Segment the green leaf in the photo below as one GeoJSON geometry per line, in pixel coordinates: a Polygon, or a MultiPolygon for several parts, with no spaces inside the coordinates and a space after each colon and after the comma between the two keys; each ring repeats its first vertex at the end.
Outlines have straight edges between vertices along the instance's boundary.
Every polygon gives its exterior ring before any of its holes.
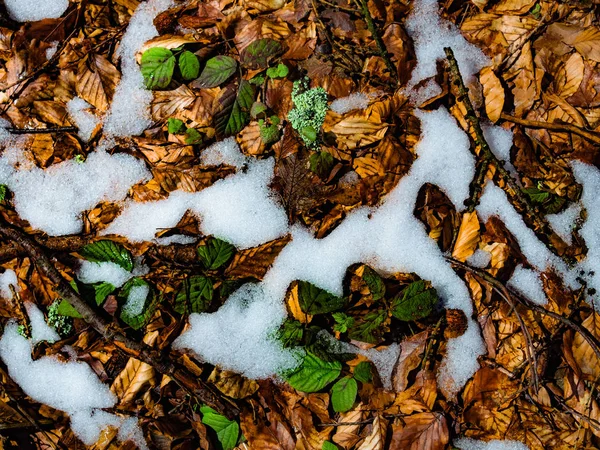
{"type": "Polygon", "coordinates": [[[300,306],[303,312],[311,315],[322,314],[332,312],[340,309],[344,306],[346,302],[344,298],[336,296],[306,281],[298,281],[298,290],[300,306]]]}
{"type": "Polygon", "coordinates": [[[377,301],[384,298],[386,290],[385,285],[381,277],[372,269],[368,266],[365,266],[363,273],[362,278],[367,285],[372,296],[374,301],[377,301]]]}
{"type": "Polygon", "coordinates": [[[0,184],[0,201],[4,201],[8,192],[8,189],[6,185],[2,184],[0,184]]]}
{"type": "Polygon", "coordinates": [[[214,115],[215,128],[219,136],[228,136],[237,134],[247,123],[249,119],[249,112],[254,101],[255,91],[255,87],[246,80],[241,80],[237,86],[234,82],[226,87],[219,98],[220,107],[214,115]]]}
{"type": "Polygon", "coordinates": [[[399,296],[392,301],[392,315],[398,319],[404,321],[412,321],[421,319],[429,316],[433,311],[433,309],[437,303],[438,299],[437,293],[435,289],[427,286],[423,279],[410,284],[403,292],[401,297],[399,296]]]}
{"type": "Polygon", "coordinates": [[[185,143],[189,145],[190,145],[202,142],[202,136],[196,129],[192,128],[188,128],[186,129],[185,138],[185,143]]]}
{"type": "Polygon", "coordinates": [[[262,85],[265,81],[265,77],[261,75],[258,75],[254,77],[249,81],[252,85],[258,86],[262,85]]]}
{"type": "Polygon", "coordinates": [[[251,117],[255,119],[260,115],[266,112],[267,111],[267,107],[261,102],[256,101],[253,104],[250,111],[251,117]]]}
{"type": "Polygon", "coordinates": [[[264,39],[259,39],[253,42],[242,51],[240,59],[242,65],[251,69],[262,69],[267,68],[271,59],[283,50],[279,42],[269,38],[262,38],[264,39]]]}
{"type": "Polygon", "coordinates": [[[217,269],[225,264],[231,258],[235,251],[235,247],[231,244],[223,240],[216,238],[210,238],[206,244],[197,248],[197,253],[200,260],[206,269],[211,270],[217,269]]]}
{"type": "Polygon", "coordinates": [[[355,319],[342,312],[337,313],[333,313],[332,315],[336,323],[333,328],[333,330],[341,333],[345,333],[350,328],[354,325],[355,319]]]}
{"type": "Polygon", "coordinates": [[[557,195],[552,195],[548,201],[544,202],[543,207],[544,211],[548,214],[556,214],[562,209],[566,202],[566,199],[557,195]]]}
{"type": "Polygon", "coordinates": [[[57,311],[60,315],[76,318],[83,318],[67,300],[63,299],[58,306],[57,311]]]}
{"type": "Polygon", "coordinates": [[[324,441],[322,446],[322,450],[339,450],[337,446],[334,444],[328,441],[324,441]]]}
{"type": "Polygon", "coordinates": [[[355,379],[363,383],[368,383],[372,380],[372,376],[371,365],[368,361],[362,361],[354,367],[354,375],[355,379]]]}
{"type": "Polygon", "coordinates": [[[536,187],[532,187],[528,188],[521,189],[531,200],[532,201],[536,203],[542,203],[549,197],[550,193],[539,189],[536,187]]]}
{"type": "Polygon", "coordinates": [[[267,69],[266,73],[268,77],[273,78],[283,78],[287,76],[289,72],[289,71],[288,67],[284,64],[283,63],[279,63],[276,67],[272,67],[268,69],[267,69]]]}
{"type": "Polygon", "coordinates": [[[339,361],[335,361],[327,362],[317,357],[308,351],[301,365],[287,377],[287,381],[291,386],[300,391],[309,393],[319,391],[329,384],[337,379],[341,372],[342,366],[339,361]]]}
{"type": "Polygon", "coordinates": [[[106,282],[102,282],[94,285],[95,295],[95,300],[97,305],[99,306],[103,303],[107,296],[111,294],[111,293],[117,288],[110,283],[106,282]]]}
{"type": "Polygon", "coordinates": [[[229,79],[235,72],[237,68],[237,62],[235,59],[228,56],[219,55],[208,60],[198,80],[193,85],[197,88],[212,88],[220,85],[229,79]]]}
{"type": "MultiPolygon", "coordinates": [[[[312,142],[316,141],[317,137],[317,132],[315,128],[311,126],[304,126],[300,131],[300,133],[304,140],[311,142],[312,142]]],[[[311,159],[311,168],[312,166],[312,157],[311,159]]]]}
{"type": "Polygon", "coordinates": [[[178,62],[180,71],[182,76],[185,80],[192,80],[198,77],[200,68],[200,64],[195,54],[189,51],[183,51],[179,56],[178,62]]]}
{"type": "Polygon", "coordinates": [[[198,275],[194,275],[184,280],[183,286],[176,296],[174,308],[176,312],[181,314],[198,313],[206,311],[211,303],[213,296],[213,282],[210,278],[198,275]]]}
{"type": "Polygon", "coordinates": [[[381,339],[381,326],[385,321],[387,317],[387,312],[382,309],[382,310],[370,312],[361,318],[359,322],[350,330],[348,336],[353,339],[363,342],[375,344],[379,343],[381,339]]]}
{"type": "Polygon", "coordinates": [[[94,262],[111,262],[116,264],[130,272],[133,270],[133,260],[130,252],[121,245],[109,240],[101,240],[85,245],[78,253],[86,260],[94,262]]]}
{"type": "Polygon", "coordinates": [[[296,320],[292,319],[286,319],[278,331],[277,337],[281,342],[284,348],[288,348],[298,346],[302,341],[304,333],[304,327],[302,323],[296,320]]]}
{"type": "Polygon", "coordinates": [[[218,413],[213,409],[207,406],[204,406],[199,409],[203,416],[202,421],[203,424],[211,428],[216,432],[219,442],[224,450],[231,450],[236,447],[239,438],[240,430],[238,423],[230,420],[218,413]]]}
{"type": "Polygon", "coordinates": [[[334,411],[339,412],[345,412],[350,410],[354,404],[358,390],[357,382],[354,378],[348,377],[344,377],[336,382],[333,386],[331,392],[331,400],[334,411]]]}
{"type": "MultiPolygon", "coordinates": [[[[123,309],[120,315],[121,319],[135,330],[138,330],[144,326],[151,318],[156,308],[157,298],[150,288],[150,292],[146,298],[142,313],[136,315],[132,315],[123,309]]],[[[120,304],[124,303],[127,299],[132,288],[149,285],[146,281],[139,277],[135,277],[127,281],[120,291],[118,296],[120,304]]]]}
{"type": "MultiPolygon", "coordinates": [[[[312,154],[309,159],[310,166],[310,170],[321,178],[326,178],[329,174],[334,164],[334,160],[330,153],[324,151],[320,151],[312,154]]],[[[316,138],[316,132],[315,134],[315,140],[316,138]]]]}
{"type": "Polygon", "coordinates": [[[176,62],[175,57],[171,51],[165,48],[155,47],[144,52],[141,59],[141,71],[144,78],[145,84],[148,89],[165,88],[170,84],[173,74],[176,62]]]}
{"type": "Polygon", "coordinates": [[[167,122],[168,129],[168,133],[171,134],[179,134],[183,132],[185,127],[184,123],[182,120],[174,118],[169,118],[167,122]]]}

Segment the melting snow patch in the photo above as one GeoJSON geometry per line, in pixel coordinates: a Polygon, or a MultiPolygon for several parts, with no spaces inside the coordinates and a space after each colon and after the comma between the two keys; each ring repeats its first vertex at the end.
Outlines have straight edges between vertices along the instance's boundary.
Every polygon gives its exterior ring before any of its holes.
{"type": "Polygon", "coordinates": [[[23,390],[33,400],[65,412],[71,417],[71,429],[87,445],[92,445],[98,440],[101,430],[110,425],[118,427],[127,422],[123,438],[137,438],[136,442],[143,449],[147,448],[144,441],[139,439],[141,432],[136,423],[132,424],[115,415],[102,411],[102,408],[110,408],[115,405],[117,399],[107,386],[102,383],[87,364],[80,362],[62,362],[52,357],[42,357],[35,361],[31,359],[32,342],[19,334],[16,323],[12,322],[7,325],[0,341],[0,357],[6,365],[10,376],[23,390]]]}
{"type": "Polygon", "coordinates": [[[17,277],[14,271],[10,269],[6,269],[0,276],[0,295],[2,298],[10,300],[13,296],[10,286],[12,285],[17,293],[20,289],[17,277]]]}
{"type": "Polygon", "coordinates": [[[231,137],[224,140],[217,142],[209,147],[202,151],[201,158],[201,163],[206,165],[215,166],[223,164],[233,166],[239,169],[246,163],[246,158],[240,150],[238,145],[234,137],[231,137]]]}
{"type": "Polygon", "coordinates": [[[146,299],[149,293],[150,289],[148,284],[144,284],[144,285],[132,287],[127,298],[126,302],[123,307],[123,312],[125,312],[131,316],[137,316],[143,312],[146,299]]]}
{"type": "Polygon", "coordinates": [[[121,59],[122,78],[115,91],[111,108],[106,118],[104,129],[108,135],[124,137],[141,134],[152,123],[150,118],[149,107],[153,97],[152,91],[145,89],[143,76],[135,57],[136,53],[141,49],[146,42],[158,34],[153,22],[154,18],[173,4],[172,0],[150,0],[139,5],[131,19],[126,32],[120,44],[118,54],[121,59]]]}
{"type": "Polygon", "coordinates": [[[11,155],[3,155],[0,159],[0,183],[6,184],[13,193],[15,208],[21,218],[27,220],[33,227],[55,236],[80,233],[82,226],[81,213],[94,207],[101,201],[120,201],[126,196],[131,186],[148,178],[149,174],[143,162],[131,156],[123,154],[110,155],[105,152],[93,152],[82,164],[72,159],[51,166],[44,170],[37,167],[31,167],[27,169],[15,169],[10,163],[11,155]]]}
{"type": "MultiPolygon", "coordinates": [[[[462,74],[468,84],[476,73],[490,61],[479,48],[467,42],[455,25],[439,16],[439,5],[437,0],[416,0],[413,9],[406,22],[406,28],[408,33],[413,40],[417,59],[417,65],[412,73],[412,77],[408,84],[408,90],[415,94],[414,89],[420,82],[437,74],[436,61],[440,59],[445,59],[444,47],[451,47],[454,52],[462,74]]],[[[426,87],[431,92],[432,86],[426,87]]]]}
{"type": "Polygon", "coordinates": [[[45,341],[52,343],[60,340],[60,337],[54,328],[50,327],[46,322],[44,315],[37,307],[35,304],[26,301],[25,306],[30,320],[31,330],[31,334],[32,344],[37,344],[38,342],[45,341]]]}
{"type": "Polygon", "coordinates": [[[503,440],[480,441],[468,438],[462,438],[454,441],[453,445],[462,450],[529,450],[528,446],[518,441],[510,440],[503,440]]]}
{"type": "Polygon", "coordinates": [[[572,245],[572,233],[575,226],[575,223],[581,212],[581,206],[575,203],[571,205],[566,209],[560,213],[547,215],[546,218],[552,228],[568,245],[572,245]]]}
{"type": "Polygon", "coordinates": [[[330,109],[339,114],[344,114],[351,111],[356,110],[362,110],[366,109],[369,103],[370,97],[363,93],[353,93],[346,97],[335,99],[330,105],[330,109]]]}
{"type": "Polygon", "coordinates": [[[94,130],[100,121],[96,116],[89,111],[91,105],[84,100],[78,97],[75,97],[67,103],[67,111],[70,117],[78,129],[78,134],[81,139],[86,142],[90,139],[94,130]]]}
{"type": "Polygon", "coordinates": [[[466,262],[470,265],[477,268],[483,268],[487,267],[491,260],[492,256],[490,252],[481,249],[477,249],[467,260],[466,262]]]}
{"type": "Polygon", "coordinates": [[[507,284],[507,286],[515,290],[523,295],[528,299],[535,303],[542,305],[547,303],[547,299],[543,288],[543,284],[541,280],[538,272],[533,270],[524,268],[522,265],[518,265],[515,269],[507,284]]]}
{"type": "Polygon", "coordinates": [[[49,18],[58,18],[62,16],[69,6],[69,0],[4,0],[7,11],[12,18],[19,22],[24,22],[37,21],[49,18]]]}

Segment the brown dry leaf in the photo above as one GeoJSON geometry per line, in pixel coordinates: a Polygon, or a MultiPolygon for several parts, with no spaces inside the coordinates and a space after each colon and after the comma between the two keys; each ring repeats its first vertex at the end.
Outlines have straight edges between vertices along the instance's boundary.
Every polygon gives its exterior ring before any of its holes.
{"type": "Polygon", "coordinates": [[[359,431],[360,429],[360,424],[354,424],[363,420],[364,413],[362,409],[364,404],[360,403],[353,410],[339,414],[338,422],[352,424],[350,425],[344,425],[336,427],[336,431],[332,438],[333,442],[347,450],[353,447],[360,439],[359,431]]]}
{"type": "Polygon", "coordinates": [[[580,32],[571,44],[581,55],[588,59],[598,62],[600,62],[600,29],[596,27],[589,27],[580,32]]]}
{"type": "Polygon", "coordinates": [[[107,111],[121,76],[119,72],[116,68],[104,55],[90,54],[81,60],[78,65],[76,89],[77,95],[89,103],[101,112],[107,111]]]}
{"type": "Polygon", "coordinates": [[[480,226],[477,214],[474,210],[473,212],[467,212],[463,214],[462,221],[459,229],[454,248],[452,253],[452,257],[463,262],[474,253],[480,240],[480,226]]]}
{"type": "Polygon", "coordinates": [[[563,98],[569,97],[579,90],[579,87],[583,81],[585,64],[582,57],[577,53],[573,53],[565,63],[564,67],[558,72],[556,81],[557,89],[557,94],[563,98]]]}
{"type": "Polygon", "coordinates": [[[243,410],[240,416],[240,424],[242,432],[247,439],[251,450],[258,449],[263,450],[294,450],[295,444],[293,437],[282,423],[278,421],[271,422],[271,427],[266,426],[264,422],[260,417],[256,417],[256,413],[247,410],[243,410]],[[275,431],[273,431],[272,427],[275,427],[275,431]]]}
{"type": "Polygon", "coordinates": [[[146,385],[155,382],[155,371],[153,367],[134,358],[130,358],[122,372],[116,378],[111,386],[111,390],[115,393],[120,400],[119,407],[129,407],[137,395],[146,385]]]}
{"type": "Polygon", "coordinates": [[[361,178],[365,178],[373,176],[385,176],[385,171],[379,160],[374,158],[370,156],[365,156],[354,159],[353,163],[353,167],[356,172],[361,178]]]}
{"type": "Polygon", "coordinates": [[[259,12],[265,12],[274,11],[279,9],[286,3],[285,0],[245,0],[245,4],[248,8],[253,9],[259,12]]]}
{"type": "Polygon", "coordinates": [[[304,313],[301,308],[299,301],[298,285],[296,282],[291,289],[289,289],[286,301],[287,306],[289,311],[295,319],[302,323],[310,323],[313,317],[314,316],[304,313]]]}
{"type": "Polygon", "coordinates": [[[336,135],[338,146],[342,149],[351,150],[371,144],[380,140],[384,137],[389,126],[382,121],[375,103],[364,111],[358,111],[346,114],[342,116],[330,110],[328,110],[323,128],[324,132],[329,132],[336,135]]]}
{"type": "Polygon", "coordinates": [[[244,154],[254,156],[262,155],[266,150],[266,146],[261,138],[259,122],[253,121],[244,128],[238,135],[237,140],[244,154]]]}
{"type": "MultiPolygon", "coordinates": [[[[600,377],[600,360],[588,342],[584,339],[580,333],[575,333],[571,347],[572,353],[577,365],[587,380],[594,381],[600,377]]],[[[600,314],[594,312],[587,317],[582,323],[582,327],[589,331],[596,339],[600,338],[600,314]]]]}
{"type": "Polygon", "coordinates": [[[497,122],[499,119],[503,109],[505,99],[505,95],[503,87],[500,81],[493,71],[490,67],[484,67],[480,73],[480,81],[483,87],[486,113],[489,119],[493,122],[497,122]]]}
{"type": "Polygon", "coordinates": [[[287,244],[290,240],[290,236],[285,237],[270,241],[257,247],[243,250],[236,252],[233,259],[224,273],[229,277],[234,278],[249,278],[251,277],[261,280],[279,253],[287,244]]]}
{"type": "Polygon", "coordinates": [[[422,357],[430,332],[426,330],[404,339],[400,344],[401,348],[401,352],[393,372],[393,387],[396,392],[403,392],[408,386],[409,381],[408,377],[410,372],[418,367],[421,362],[422,357]]]}
{"type": "Polygon", "coordinates": [[[219,369],[216,366],[207,380],[212,383],[224,394],[235,399],[240,399],[248,397],[256,392],[259,388],[258,383],[254,380],[248,379],[234,372],[219,369]]]}
{"type": "Polygon", "coordinates": [[[193,91],[185,85],[182,85],[173,91],[159,91],[155,92],[152,104],[152,116],[154,120],[163,120],[177,115],[197,101],[197,98],[193,91]]]}
{"type": "Polygon", "coordinates": [[[494,12],[502,14],[511,13],[522,14],[528,12],[533,6],[536,2],[536,0],[501,0],[493,9],[494,12]]]}
{"type": "Polygon", "coordinates": [[[370,433],[363,442],[356,450],[384,450],[385,440],[388,424],[387,420],[383,418],[380,414],[376,413],[375,418],[371,427],[371,431],[370,433]]]}
{"type": "Polygon", "coordinates": [[[449,441],[449,432],[445,416],[441,413],[437,412],[424,412],[405,417],[393,424],[393,434],[390,448],[394,448],[410,450],[444,450],[449,441]]]}

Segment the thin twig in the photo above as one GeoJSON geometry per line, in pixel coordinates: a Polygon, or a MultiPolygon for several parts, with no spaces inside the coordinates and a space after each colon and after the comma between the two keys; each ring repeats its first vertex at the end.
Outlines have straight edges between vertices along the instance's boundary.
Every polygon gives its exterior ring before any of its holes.
{"type": "Polygon", "coordinates": [[[528,120],[519,118],[502,113],[500,118],[507,121],[521,125],[527,128],[541,129],[545,129],[553,131],[571,133],[576,134],[597,144],[600,144],[600,133],[587,130],[572,124],[566,123],[553,123],[528,120]]]}
{"type": "Polygon", "coordinates": [[[226,403],[220,398],[201,380],[189,373],[184,367],[176,365],[169,359],[150,347],[143,343],[139,343],[129,338],[123,330],[115,323],[110,323],[94,311],[92,307],[86,303],[57,270],[39,245],[22,232],[5,223],[0,222],[0,235],[15,242],[24,249],[40,270],[53,284],[53,288],[63,299],[67,300],[80,315],[89,324],[105,339],[110,342],[114,342],[117,347],[129,356],[139,360],[153,367],[159,372],[170,377],[189,394],[197,398],[200,403],[204,403],[231,418],[240,413],[234,403],[226,403]]]}
{"type": "Polygon", "coordinates": [[[33,134],[39,134],[62,133],[77,132],[79,128],[72,126],[66,126],[64,127],[40,128],[27,128],[23,129],[15,128],[8,128],[7,131],[12,134],[18,135],[33,134]]]}

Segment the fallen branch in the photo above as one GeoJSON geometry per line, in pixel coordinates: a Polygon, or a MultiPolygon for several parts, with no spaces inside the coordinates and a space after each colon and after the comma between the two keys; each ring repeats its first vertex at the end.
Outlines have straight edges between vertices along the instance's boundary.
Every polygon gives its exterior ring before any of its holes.
{"type": "MultiPolygon", "coordinates": [[[[495,156],[486,140],[478,117],[473,107],[453,52],[451,48],[445,47],[450,77],[457,90],[456,100],[463,103],[467,112],[465,116],[475,135],[475,143],[480,149],[478,165],[475,176],[470,186],[471,195],[466,204],[468,212],[473,212],[478,204],[484,185],[486,172],[490,164],[494,166],[496,171],[506,184],[513,198],[524,213],[531,218],[536,228],[543,234],[548,242],[552,242],[551,236],[555,241],[564,243],[562,239],[553,232],[544,216],[540,214],[538,208],[532,205],[522,191],[518,183],[505,168],[503,163],[495,156]]],[[[555,246],[549,245],[551,250],[556,253],[555,246]]]]}
{"type": "Polygon", "coordinates": [[[230,418],[234,417],[240,413],[234,403],[226,403],[213,392],[203,381],[188,373],[184,367],[178,366],[155,350],[145,344],[137,342],[129,338],[123,330],[115,323],[110,323],[94,311],[92,307],[86,303],[62,276],[45,254],[41,247],[32,240],[29,236],[7,224],[0,222],[0,235],[14,242],[24,250],[39,269],[54,284],[53,288],[63,299],[67,300],[89,325],[93,328],[105,339],[110,342],[114,342],[117,347],[126,354],[151,366],[161,374],[169,376],[181,387],[192,396],[196,397],[199,403],[206,404],[230,418]]]}
{"type": "Polygon", "coordinates": [[[600,133],[587,130],[572,124],[566,123],[554,123],[535,121],[514,117],[504,113],[502,113],[500,117],[501,119],[529,128],[540,129],[544,129],[553,131],[571,133],[576,134],[597,144],[600,144],[600,133]]]}
{"type": "Polygon", "coordinates": [[[42,128],[27,128],[23,129],[17,128],[8,128],[7,131],[12,134],[18,135],[33,134],[41,134],[62,133],[77,132],[79,128],[72,126],[66,126],[64,127],[42,128]]]}
{"type": "Polygon", "coordinates": [[[522,305],[534,311],[557,320],[581,335],[590,346],[599,360],[600,358],[600,341],[586,329],[574,322],[570,319],[549,310],[527,299],[516,292],[506,287],[502,282],[483,270],[477,269],[455,259],[450,257],[445,258],[453,265],[469,272],[490,284],[494,290],[499,291],[508,292],[510,296],[516,300],[522,305]]]}

